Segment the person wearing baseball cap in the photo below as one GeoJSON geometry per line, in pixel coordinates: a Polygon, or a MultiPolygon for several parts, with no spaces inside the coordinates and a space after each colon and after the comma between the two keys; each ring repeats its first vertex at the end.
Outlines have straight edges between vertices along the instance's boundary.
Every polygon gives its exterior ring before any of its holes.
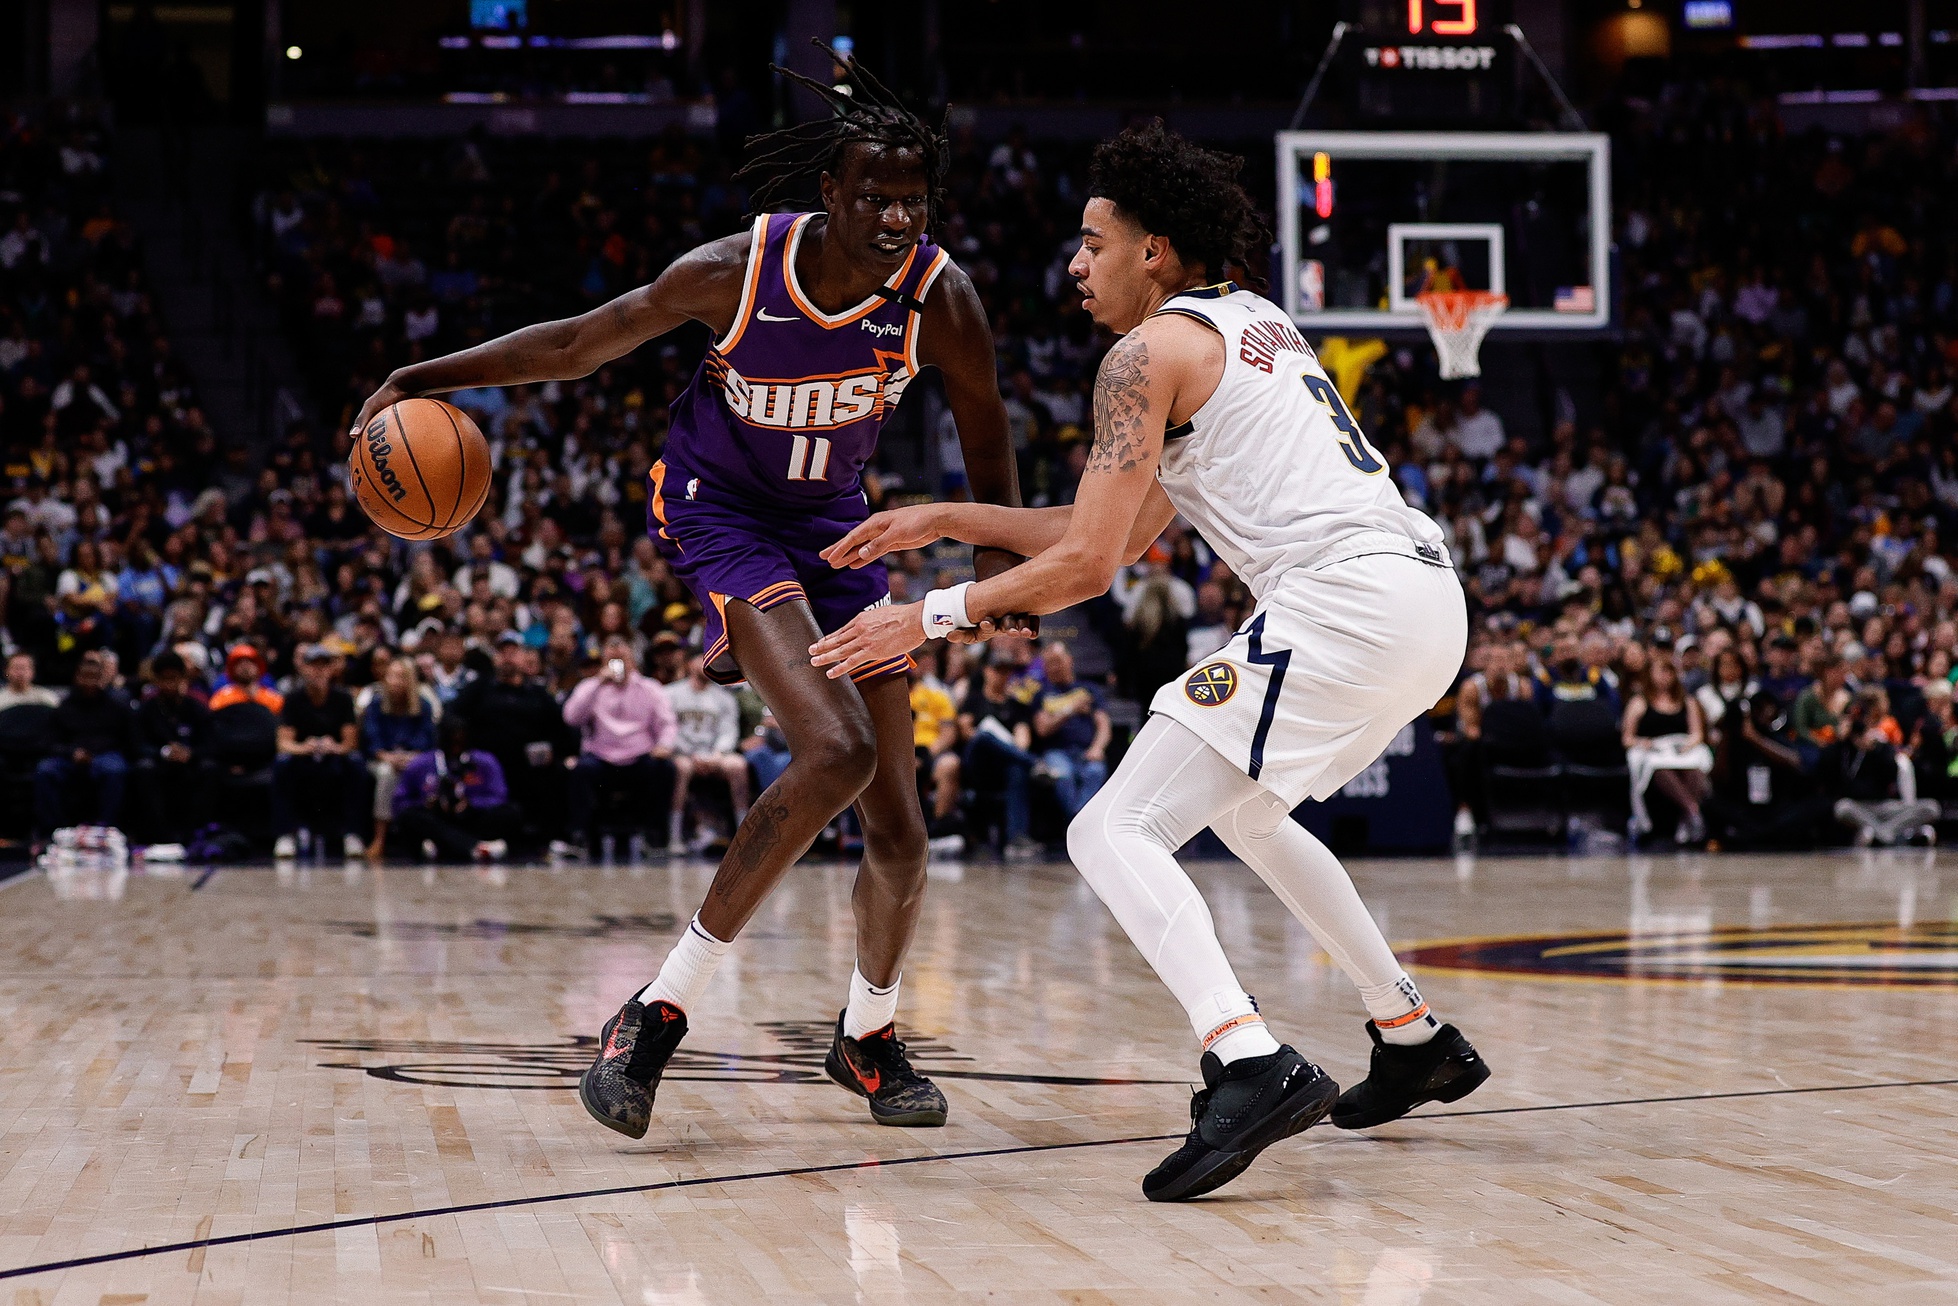
{"type": "Polygon", "coordinates": [[[208,707],[214,712],[239,703],[252,702],[259,703],[275,714],[282,711],[285,697],[265,681],[266,661],[255,645],[240,642],[226,652],[224,681],[212,695],[208,707]]]}

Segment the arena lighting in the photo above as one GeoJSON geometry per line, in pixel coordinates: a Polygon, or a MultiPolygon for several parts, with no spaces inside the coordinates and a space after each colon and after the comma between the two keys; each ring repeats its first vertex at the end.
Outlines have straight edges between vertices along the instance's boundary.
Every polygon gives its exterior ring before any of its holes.
{"type": "Polygon", "coordinates": [[[301,59],[303,55],[303,51],[301,47],[297,45],[291,45],[285,48],[285,57],[291,61],[297,61],[301,59]]]}
{"type": "Polygon", "coordinates": [[[1734,20],[1732,0],[1685,0],[1682,15],[1685,26],[1690,29],[1701,30],[1721,30],[1733,28],[1734,20]]]}
{"type": "Polygon", "coordinates": [[[1314,201],[1315,212],[1321,219],[1331,218],[1334,204],[1334,191],[1331,176],[1331,158],[1329,153],[1321,151],[1313,155],[1314,201]]]}

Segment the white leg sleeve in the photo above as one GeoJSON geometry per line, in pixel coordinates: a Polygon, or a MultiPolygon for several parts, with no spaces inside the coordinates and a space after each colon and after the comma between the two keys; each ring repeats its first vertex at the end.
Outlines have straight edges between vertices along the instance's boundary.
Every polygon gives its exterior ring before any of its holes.
{"type": "Polygon", "coordinates": [[[1284,802],[1262,789],[1213,823],[1225,845],[1258,874],[1356,985],[1372,1017],[1392,1041],[1422,1041],[1435,1024],[1411,979],[1407,977],[1340,862],[1322,842],[1291,818],[1284,802]]]}
{"type": "Polygon", "coordinates": [[[1243,803],[1258,787],[1186,727],[1159,715],[1148,720],[1116,773],[1070,824],[1067,843],[1075,864],[1189,1015],[1194,1032],[1207,1045],[1257,1022],[1255,1008],[1242,989],[1216,937],[1211,913],[1191,880],[1174,859],[1173,852],[1229,809],[1243,803]]]}

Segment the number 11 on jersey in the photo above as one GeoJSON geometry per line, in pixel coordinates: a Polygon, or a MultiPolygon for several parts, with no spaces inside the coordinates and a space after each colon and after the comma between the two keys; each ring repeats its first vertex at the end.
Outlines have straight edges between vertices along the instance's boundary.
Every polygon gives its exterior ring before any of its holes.
{"type": "Polygon", "coordinates": [[[787,479],[794,481],[825,480],[832,442],[829,438],[794,435],[792,439],[791,455],[787,479]]]}

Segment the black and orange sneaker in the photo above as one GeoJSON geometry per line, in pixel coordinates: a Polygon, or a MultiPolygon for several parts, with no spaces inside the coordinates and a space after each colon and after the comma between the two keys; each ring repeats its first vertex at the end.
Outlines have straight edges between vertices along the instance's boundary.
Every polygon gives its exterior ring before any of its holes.
{"type": "Polygon", "coordinates": [[[1373,1044],[1368,1078],[1341,1095],[1331,1114],[1331,1123],[1344,1130],[1368,1128],[1397,1120],[1418,1106],[1432,1101],[1448,1103],[1462,1099],[1489,1078],[1491,1070],[1453,1024],[1445,1025],[1426,1043],[1405,1046],[1386,1043],[1371,1019],[1365,1025],[1373,1044]]]}
{"type": "Polygon", "coordinates": [[[602,1030],[600,1053],[579,1079],[579,1099],[587,1111],[599,1124],[636,1140],[648,1132],[652,1105],[662,1072],[689,1027],[683,1010],[662,1000],[645,1007],[636,998],[628,1001],[602,1030]]]}
{"type": "Polygon", "coordinates": [[[1264,1148],[1302,1132],[1323,1118],[1339,1095],[1339,1087],[1326,1073],[1286,1044],[1273,1053],[1224,1063],[1212,1052],[1204,1052],[1200,1066],[1206,1087],[1193,1095],[1191,1107],[1192,1128],[1184,1144],[1143,1179],[1143,1191],[1148,1200],[1162,1202],[1185,1200],[1213,1191],[1240,1175],[1264,1148]]]}
{"type": "Polygon", "coordinates": [[[868,1100],[872,1117],[878,1124],[899,1127],[943,1127],[949,1109],[943,1093],[909,1064],[904,1045],[896,1036],[893,1023],[855,1040],[844,1035],[844,1016],[839,1013],[834,1041],[825,1061],[825,1070],[834,1082],[868,1100]]]}

